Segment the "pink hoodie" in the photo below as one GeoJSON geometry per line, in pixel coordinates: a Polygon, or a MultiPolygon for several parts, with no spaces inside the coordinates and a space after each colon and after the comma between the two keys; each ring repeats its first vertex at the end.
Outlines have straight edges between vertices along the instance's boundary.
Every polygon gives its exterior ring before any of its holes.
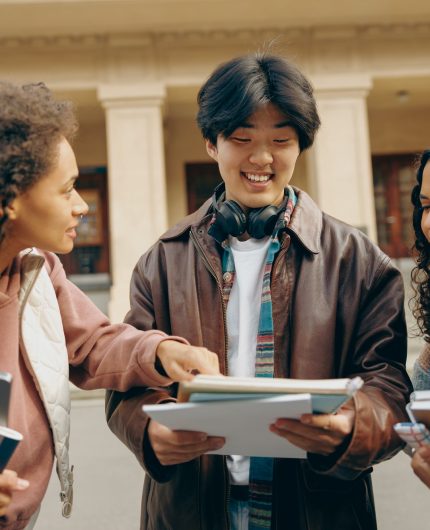
{"type": "MultiPolygon", "coordinates": [[[[106,317],[75,285],[68,281],[60,261],[53,253],[42,253],[58,299],[68,351],[71,381],[82,389],[107,388],[123,391],[134,386],[164,386],[170,384],[171,380],[159,374],[154,366],[156,348],[163,339],[170,337],[156,330],[142,332],[126,324],[111,324],[106,317]]],[[[7,521],[0,522],[0,528],[19,530],[25,528],[29,519],[39,506],[45,493],[51,474],[54,457],[53,441],[48,420],[34,380],[26,365],[27,360],[20,344],[18,294],[20,287],[21,257],[17,257],[0,278],[0,370],[10,372],[13,377],[9,416],[9,427],[20,431],[24,436],[7,467],[16,471],[18,475],[30,481],[29,489],[14,494],[7,521]]],[[[172,337],[185,343],[184,339],[172,337]]]]}

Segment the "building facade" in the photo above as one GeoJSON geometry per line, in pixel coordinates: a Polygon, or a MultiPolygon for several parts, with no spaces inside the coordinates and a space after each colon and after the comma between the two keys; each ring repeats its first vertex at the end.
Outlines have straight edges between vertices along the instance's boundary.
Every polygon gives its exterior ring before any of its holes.
{"type": "Polygon", "coordinates": [[[325,211],[363,230],[395,258],[407,257],[412,241],[409,198],[414,176],[412,165],[414,156],[430,144],[430,3],[420,0],[362,2],[356,5],[331,0],[319,2],[309,0],[289,8],[286,1],[268,0],[262,6],[243,1],[205,0],[81,0],[22,1],[0,0],[0,77],[14,82],[43,81],[60,96],[75,101],[81,128],[74,148],[81,171],[80,187],[91,211],[82,228],[76,251],[63,262],[78,284],[89,290],[111,288],[107,310],[114,321],[122,320],[128,308],[128,282],[137,259],[166,228],[200,204],[219,179],[195,124],[197,90],[217,64],[238,55],[268,48],[293,60],[313,82],[322,124],[314,146],[300,156],[292,183],[308,191],[325,211]]]}

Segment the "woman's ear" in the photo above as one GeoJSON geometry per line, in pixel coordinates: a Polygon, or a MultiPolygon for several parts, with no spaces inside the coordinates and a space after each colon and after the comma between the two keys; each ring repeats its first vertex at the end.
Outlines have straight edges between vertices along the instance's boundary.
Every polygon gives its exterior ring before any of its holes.
{"type": "Polygon", "coordinates": [[[0,207],[0,215],[6,214],[9,220],[16,220],[16,219],[18,215],[19,208],[18,197],[17,197],[11,201],[8,205],[3,208],[0,207]]]}
{"type": "Polygon", "coordinates": [[[212,143],[210,140],[206,139],[205,142],[207,152],[211,158],[218,162],[218,154],[216,146],[212,144],[212,143]]]}

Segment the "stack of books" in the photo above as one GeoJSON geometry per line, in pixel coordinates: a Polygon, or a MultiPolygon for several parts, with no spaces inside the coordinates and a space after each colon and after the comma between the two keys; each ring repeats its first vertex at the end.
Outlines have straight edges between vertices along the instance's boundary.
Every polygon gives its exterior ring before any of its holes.
{"type": "Polygon", "coordinates": [[[410,398],[410,402],[406,409],[414,422],[420,422],[424,424],[430,429],[430,390],[425,390],[423,391],[416,391],[411,394],[410,398]]]}
{"type": "Polygon", "coordinates": [[[144,405],[143,410],[149,417],[173,430],[204,432],[211,436],[225,437],[225,445],[213,454],[236,454],[252,456],[265,456],[285,458],[306,458],[306,452],[268,430],[270,425],[280,418],[299,419],[303,413],[335,413],[363,384],[362,378],[344,379],[312,380],[260,378],[246,378],[197,375],[192,381],[179,384],[178,403],[168,403],[157,405],[144,405]]]}
{"type": "Polygon", "coordinates": [[[402,422],[394,424],[394,429],[401,439],[407,443],[405,450],[411,457],[414,450],[422,446],[430,444],[430,390],[424,391],[415,391],[410,396],[410,401],[406,407],[410,422],[402,422]]]}
{"type": "Polygon", "coordinates": [[[333,413],[353,395],[362,386],[363,380],[359,377],[351,378],[312,380],[277,378],[266,378],[262,377],[256,378],[197,375],[192,381],[180,383],[178,393],[178,402],[200,402],[242,400],[269,398],[278,395],[311,394],[312,409],[313,413],[333,413]]]}

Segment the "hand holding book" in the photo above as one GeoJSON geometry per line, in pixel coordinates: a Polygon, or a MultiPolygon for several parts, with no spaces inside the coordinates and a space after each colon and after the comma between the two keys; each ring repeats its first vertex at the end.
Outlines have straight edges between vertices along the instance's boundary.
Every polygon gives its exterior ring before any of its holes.
{"type": "MultiPolygon", "coordinates": [[[[331,441],[328,445],[336,447],[349,431],[350,416],[353,412],[331,416],[364,384],[360,378],[346,379],[312,380],[248,378],[197,375],[191,382],[181,383],[179,389],[179,403],[171,403],[158,405],[147,405],[143,407],[144,412],[157,422],[174,431],[191,431],[203,433],[212,436],[225,438],[226,442],[222,448],[209,451],[218,454],[239,454],[253,456],[273,456],[289,458],[306,458],[306,450],[298,438],[292,443],[288,440],[292,435],[283,436],[286,430],[296,430],[299,418],[308,413],[312,424],[301,424],[302,432],[296,433],[298,437],[312,439],[315,433],[321,434],[320,438],[327,438],[328,433],[323,424],[316,425],[319,421],[329,425],[327,418],[336,418],[333,424],[329,426],[331,441]],[[275,423],[286,418],[297,422],[288,426],[279,424],[277,428],[283,429],[282,434],[276,432],[275,423]],[[315,414],[325,414],[316,420],[315,414]],[[269,427],[275,425],[274,431],[269,427]]],[[[322,453],[331,451],[330,447],[324,447],[322,453]]]]}
{"type": "Polygon", "coordinates": [[[406,411],[411,421],[398,423],[394,425],[394,429],[401,439],[407,443],[407,452],[411,457],[414,450],[430,444],[430,391],[416,391],[411,394],[410,401],[406,407],[406,411]]]}

